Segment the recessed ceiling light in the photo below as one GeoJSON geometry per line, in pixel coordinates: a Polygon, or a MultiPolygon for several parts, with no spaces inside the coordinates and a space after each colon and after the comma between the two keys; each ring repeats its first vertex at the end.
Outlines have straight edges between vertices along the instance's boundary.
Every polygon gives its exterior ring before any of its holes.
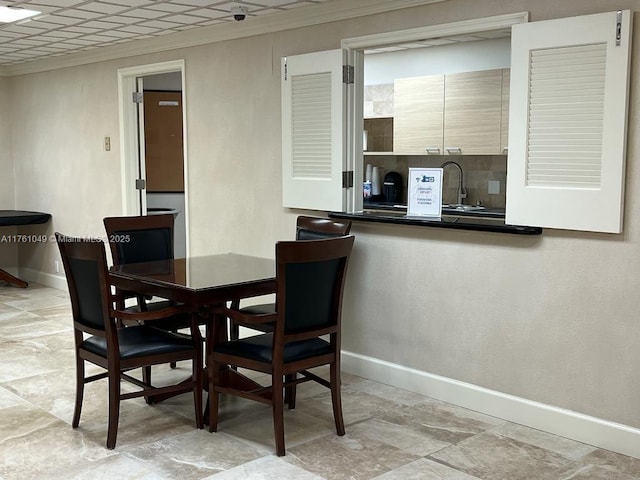
{"type": "Polygon", "coordinates": [[[9,23],[13,22],[34,16],[40,14],[41,12],[33,10],[24,9],[19,7],[8,7],[0,6],[0,23],[9,23]]]}

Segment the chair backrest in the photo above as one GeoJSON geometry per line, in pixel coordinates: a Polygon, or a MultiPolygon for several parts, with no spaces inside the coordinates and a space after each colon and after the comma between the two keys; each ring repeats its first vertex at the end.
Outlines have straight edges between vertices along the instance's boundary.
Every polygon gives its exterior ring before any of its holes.
{"type": "Polygon", "coordinates": [[[111,328],[109,308],[111,297],[107,281],[108,275],[105,249],[103,241],[98,239],[85,239],[66,236],[56,232],[55,234],[64,267],[71,300],[75,328],[97,335],[104,336],[111,328]]]}
{"type": "Polygon", "coordinates": [[[310,240],[334,237],[348,235],[351,227],[351,220],[335,220],[327,218],[300,216],[297,218],[296,237],[297,240],[310,240]]]}
{"type": "Polygon", "coordinates": [[[113,259],[114,265],[173,259],[174,257],[174,214],[120,217],[108,217],[103,220],[113,259]]]}
{"type": "Polygon", "coordinates": [[[276,247],[276,281],[277,285],[276,302],[277,320],[275,330],[276,337],[294,336],[298,339],[309,338],[330,333],[339,333],[344,285],[348,263],[355,237],[350,235],[326,239],[277,242],[276,247]]]}

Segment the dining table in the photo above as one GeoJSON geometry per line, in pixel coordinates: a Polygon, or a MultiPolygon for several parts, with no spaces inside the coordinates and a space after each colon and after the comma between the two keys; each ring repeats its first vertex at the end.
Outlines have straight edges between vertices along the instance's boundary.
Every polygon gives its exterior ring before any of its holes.
{"type": "MultiPolygon", "coordinates": [[[[109,271],[110,283],[117,288],[142,294],[172,300],[190,306],[206,319],[205,348],[205,364],[209,364],[208,356],[213,352],[213,345],[227,339],[227,318],[216,313],[216,308],[232,301],[274,293],[276,289],[276,268],[274,259],[229,253],[137,263],[132,263],[112,266],[109,271]]],[[[222,377],[228,382],[246,387],[255,386],[255,382],[235,371],[227,370],[222,377]]],[[[157,403],[163,399],[154,396],[153,401],[157,403]]]]}
{"type": "MultiPolygon", "coordinates": [[[[28,225],[43,224],[48,222],[51,218],[51,214],[41,212],[18,210],[0,210],[0,227],[11,227],[28,225]]],[[[12,234],[8,235],[0,235],[0,243],[27,243],[44,242],[49,238],[45,235],[17,234],[12,234]]],[[[14,285],[21,288],[27,288],[28,282],[13,275],[0,267],[0,280],[14,285]]]]}

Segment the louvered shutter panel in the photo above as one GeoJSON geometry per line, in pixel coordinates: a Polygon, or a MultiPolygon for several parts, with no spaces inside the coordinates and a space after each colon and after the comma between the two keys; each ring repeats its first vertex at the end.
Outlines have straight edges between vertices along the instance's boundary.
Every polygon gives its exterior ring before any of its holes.
{"type": "Polygon", "coordinates": [[[623,196],[630,42],[630,12],[624,11],[619,16],[616,12],[517,25],[512,29],[512,50],[508,171],[507,186],[507,223],[567,229],[618,233],[622,231],[623,196]],[[621,36],[619,46],[616,41],[617,24],[620,20],[621,36]]]}
{"type": "Polygon", "coordinates": [[[344,95],[344,85],[342,81],[342,63],[343,54],[341,49],[288,57],[283,59],[282,66],[283,206],[293,208],[330,211],[343,211],[345,195],[342,188],[342,176],[345,160],[343,141],[343,130],[345,110],[344,95]]]}

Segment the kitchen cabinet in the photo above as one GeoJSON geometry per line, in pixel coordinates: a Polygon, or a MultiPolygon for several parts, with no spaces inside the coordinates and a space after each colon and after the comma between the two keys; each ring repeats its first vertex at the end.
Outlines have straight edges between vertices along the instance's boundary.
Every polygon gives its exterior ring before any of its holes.
{"type": "Polygon", "coordinates": [[[497,69],[493,70],[397,79],[394,83],[394,133],[393,142],[395,154],[416,155],[434,154],[491,155],[502,154],[507,144],[508,122],[508,99],[509,69],[497,69]]]}
{"type": "Polygon", "coordinates": [[[457,154],[501,154],[501,143],[502,81],[502,69],[445,75],[444,118],[444,148],[446,153],[457,154]]]}
{"type": "Polygon", "coordinates": [[[394,153],[412,155],[439,154],[443,152],[444,105],[445,79],[444,75],[435,75],[431,76],[396,79],[394,83],[394,122],[393,133],[394,153]]]}

